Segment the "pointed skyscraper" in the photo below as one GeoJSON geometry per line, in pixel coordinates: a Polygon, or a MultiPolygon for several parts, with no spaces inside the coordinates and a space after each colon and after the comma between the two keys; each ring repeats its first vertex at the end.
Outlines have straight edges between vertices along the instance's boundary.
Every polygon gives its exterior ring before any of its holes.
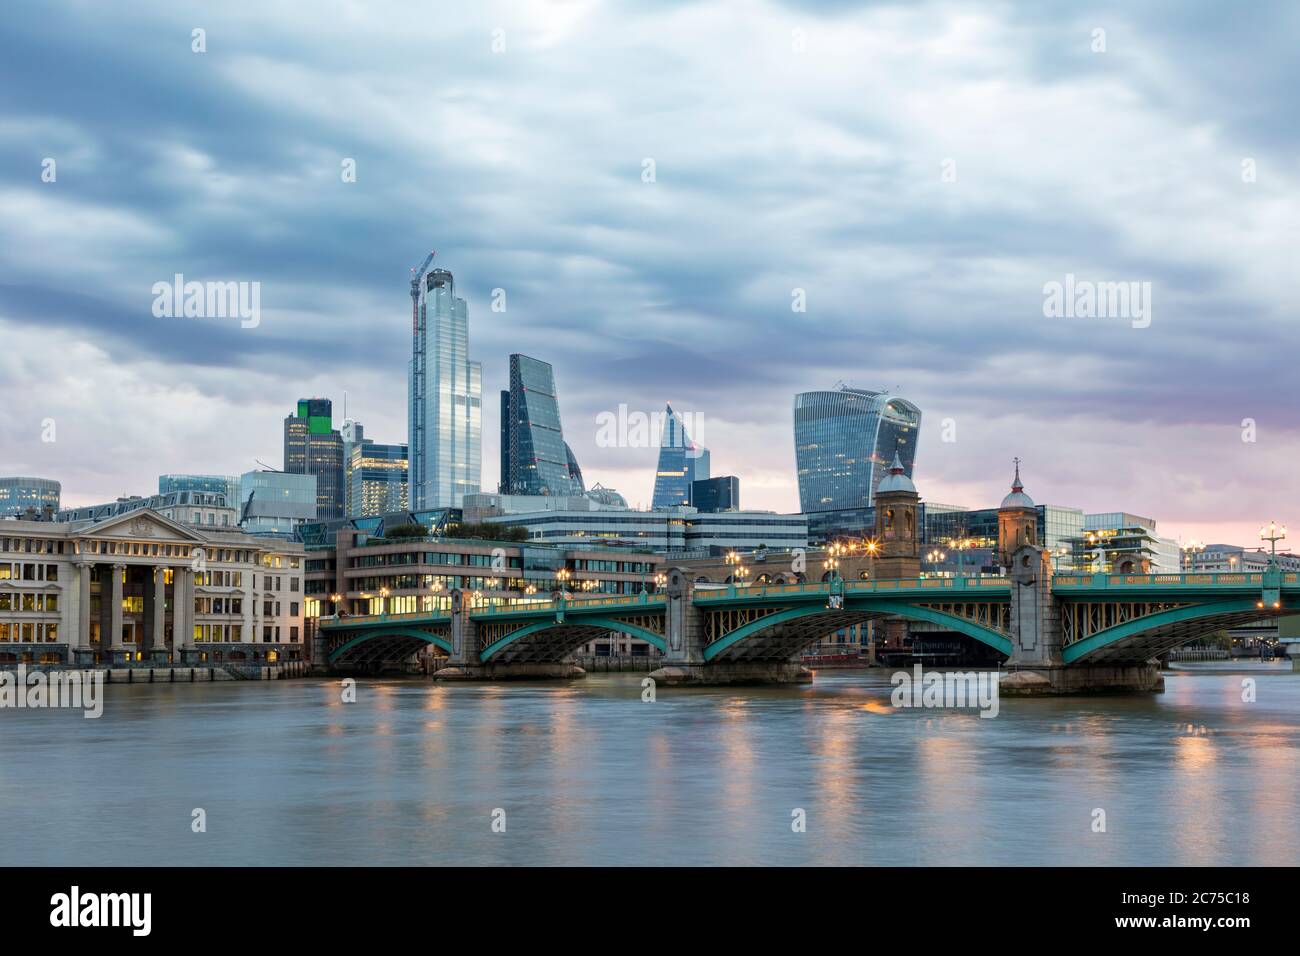
{"type": "Polygon", "coordinates": [[[691,485],[693,481],[710,478],[710,459],[708,450],[691,439],[679,417],[668,403],[660,444],[660,451],[652,502],[653,509],[687,505],[691,504],[691,485]]]}

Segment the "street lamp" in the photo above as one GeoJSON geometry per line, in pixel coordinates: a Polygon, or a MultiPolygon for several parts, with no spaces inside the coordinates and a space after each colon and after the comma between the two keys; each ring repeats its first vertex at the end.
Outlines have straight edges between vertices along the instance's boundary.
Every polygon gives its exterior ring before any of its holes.
{"type": "Polygon", "coordinates": [[[388,607],[387,603],[387,599],[390,592],[387,587],[381,587],[380,592],[381,597],[380,612],[381,616],[386,615],[388,607]]]}
{"type": "Polygon", "coordinates": [[[824,562],[824,567],[830,572],[831,580],[833,580],[839,577],[839,560],[835,557],[829,557],[824,562]]]}
{"type": "Polygon", "coordinates": [[[863,549],[868,558],[868,577],[874,580],[874,560],[879,551],[879,543],[877,539],[873,538],[868,538],[863,541],[863,549]]]}
{"type": "Polygon", "coordinates": [[[946,560],[947,554],[939,549],[934,549],[927,553],[925,560],[932,565],[936,565],[946,560]]]}
{"type": "Polygon", "coordinates": [[[1269,541],[1271,549],[1271,565],[1276,565],[1276,542],[1285,539],[1287,535],[1286,525],[1278,526],[1274,521],[1270,521],[1268,525],[1260,528],[1259,536],[1262,541],[1269,541]]]}
{"type": "Polygon", "coordinates": [[[340,608],[339,606],[342,600],[342,596],[337,593],[333,593],[329,596],[333,607],[333,616],[337,619],[340,615],[340,608]]]}

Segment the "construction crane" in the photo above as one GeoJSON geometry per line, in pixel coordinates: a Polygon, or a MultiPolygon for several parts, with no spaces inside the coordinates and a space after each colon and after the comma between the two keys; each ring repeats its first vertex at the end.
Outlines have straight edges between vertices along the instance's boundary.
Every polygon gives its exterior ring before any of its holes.
{"type": "Polygon", "coordinates": [[[412,353],[410,406],[409,411],[410,435],[409,462],[410,466],[410,503],[412,508],[423,501],[425,433],[424,408],[426,358],[425,338],[422,334],[419,312],[420,283],[436,254],[436,250],[432,250],[420,266],[411,268],[410,292],[412,300],[412,353]]]}

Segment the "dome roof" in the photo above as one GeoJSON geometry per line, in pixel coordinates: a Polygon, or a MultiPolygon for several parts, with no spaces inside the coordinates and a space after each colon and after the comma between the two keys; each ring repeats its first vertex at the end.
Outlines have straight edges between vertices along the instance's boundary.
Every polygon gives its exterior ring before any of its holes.
{"type": "Polygon", "coordinates": [[[877,495],[882,493],[901,492],[916,493],[916,489],[912,481],[904,472],[904,468],[899,457],[896,452],[889,474],[881,480],[876,490],[877,495]]]}
{"type": "Polygon", "coordinates": [[[1036,509],[1034,501],[1024,492],[1022,483],[1019,474],[1019,459],[1016,459],[1015,475],[1011,491],[1002,501],[999,509],[1014,509],[1018,508],[1029,509],[1036,509]]]}

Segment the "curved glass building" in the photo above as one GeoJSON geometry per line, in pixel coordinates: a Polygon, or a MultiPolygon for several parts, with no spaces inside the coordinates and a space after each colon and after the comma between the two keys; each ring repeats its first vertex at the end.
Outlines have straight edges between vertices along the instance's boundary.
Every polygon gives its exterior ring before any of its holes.
{"type": "Polygon", "coordinates": [[[0,478],[0,516],[24,516],[30,509],[40,516],[48,512],[57,512],[60,507],[61,486],[58,481],[36,477],[13,476],[0,478]]]}
{"type": "Polygon", "coordinates": [[[794,399],[794,436],[801,511],[811,513],[873,506],[875,489],[897,453],[908,477],[912,476],[921,412],[916,405],[885,393],[842,386],[836,390],[799,393],[794,399]]]}

